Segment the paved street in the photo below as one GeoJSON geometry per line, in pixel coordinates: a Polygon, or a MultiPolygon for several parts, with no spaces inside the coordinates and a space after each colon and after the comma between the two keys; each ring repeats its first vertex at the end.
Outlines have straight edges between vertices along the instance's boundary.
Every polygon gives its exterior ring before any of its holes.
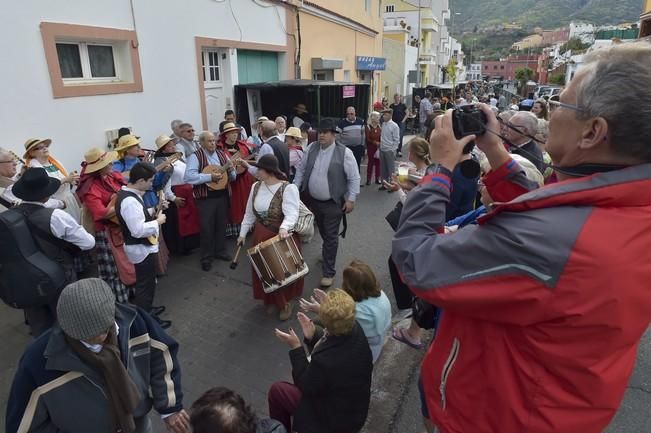
{"type": "MultiPolygon", "coordinates": [[[[239,267],[234,271],[229,269],[228,264],[220,261],[211,273],[201,272],[196,256],[173,258],[167,276],[160,280],[156,304],[167,305],[166,317],[174,321],[170,333],[181,342],[180,358],[182,365],[186,407],[205,390],[216,385],[228,386],[236,390],[261,413],[267,413],[266,392],[275,380],[290,380],[290,368],[286,347],[274,338],[273,329],[277,326],[298,328],[296,321],[281,325],[276,316],[267,315],[261,305],[253,300],[249,285],[250,269],[245,257],[241,257],[239,267]]],[[[350,215],[348,236],[340,244],[338,269],[353,258],[365,260],[375,269],[383,287],[392,298],[386,262],[389,253],[391,232],[383,217],[393,206],[397,198],[372,186],[363,188],[354,213],[350,215]]],[[[393,371],[385,372],[373,394],[381,403],[372,406],[372,414],[385,416],[384,430],[375,430],[371,433],[390,432],[403,433],[422,432],[415,382],[417,376],[413,371],[401,371],[401,365],[396,365],[393,371]],[[384,388],[384,383],[392,378],[405,378],[397,389],[384,388]],[[401,407],[398,413],[381,413],[397,406],[401,407]]],[[[608,431],[612,433],[651,433],[651,334],[647,336],[640,350],[640,359],[619,416],[608,431]]],[[[0,405],[3,409],[0,418],[4,426],[4,406],[16,363],[29,338],[22,322],[22,312],[10,309],[2,304],[0,308],[0,338],[4,347],[0,354],[0,405]]],[[[321,239],[317,236],[313,242],[304,247],[304,256],[312,269],[306,280],[306,294],[310,293],[321,275],[318,260],[321,239]]],[[[391,347],[383,356],[416,358],[422,354],[390,341],[391,347]]],[[[156,421],[157,432],[165,431],[161,422],[156,421]]]]}

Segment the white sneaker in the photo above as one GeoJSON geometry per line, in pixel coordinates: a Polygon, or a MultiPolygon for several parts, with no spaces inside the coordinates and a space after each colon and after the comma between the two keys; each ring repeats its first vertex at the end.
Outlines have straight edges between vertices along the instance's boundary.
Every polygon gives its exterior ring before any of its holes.
{"type": "Polygon", "coordinates": [[[320,281],[320,286],[324,287],[328,287],[332,286],[333,282],[334,282],[334,278],[330,277],[322,277],[322,279],[320,281]]]}

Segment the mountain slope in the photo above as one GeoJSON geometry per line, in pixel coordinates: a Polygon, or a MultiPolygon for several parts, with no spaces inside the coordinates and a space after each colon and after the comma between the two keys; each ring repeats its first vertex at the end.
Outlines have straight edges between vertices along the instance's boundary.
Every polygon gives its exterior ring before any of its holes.
{"type": "Polygon", "coordinates": [[[480,29],[496,25],[514,22],[521,25],[526,29],[531,29],[538,26],[545,28],[554,28],[568,23],[573,20],[584,20],[597,24],[618,24],[624,22],[633,22],[638,20],[642,9],[643,0],[450,0],[450,5],[452,12],[461,14],[455,16],[453,32],[472,31],[476,25],[480,29]]]}

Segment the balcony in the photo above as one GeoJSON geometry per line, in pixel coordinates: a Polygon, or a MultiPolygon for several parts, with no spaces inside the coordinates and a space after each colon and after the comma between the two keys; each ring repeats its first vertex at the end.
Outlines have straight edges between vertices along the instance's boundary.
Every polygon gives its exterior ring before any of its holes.
{"type": "Polygon", "coordinates": [[[439,23],[436,17],[433,15],[431,10],[427,9],[423,9],[421,12],[421,31],[426,32],[439,32],[439,23]]]}

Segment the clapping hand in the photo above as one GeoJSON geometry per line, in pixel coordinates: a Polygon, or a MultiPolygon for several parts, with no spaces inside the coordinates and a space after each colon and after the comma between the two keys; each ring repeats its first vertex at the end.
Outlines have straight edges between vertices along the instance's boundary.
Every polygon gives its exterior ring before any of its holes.
{"type": "Polygon", "coordinates": [[[301,325],[303,334],[306,340],[311,340],[314,336],[315,330],[315,326],[311,319],[308,316],[301,312],[300,311],[297,315],[298,320],[301,325]]]}
{"type": "Polygon", "coordinates": [[[292,328],[289,329],[289,332],[284,332],[276,328],[275,330],[275,334],[278,339],[288,345],[293,349],[297,348],[302,347],[301,341],[292,328]]]}
{"type": "Polygon", "coordinates": [[[302,310],[306,312],[320,313],[320,303],[315,299],[314,295],[312,296],[311,296],[309,300],[307,300],[303,298],[299,299],[299,305],[302,310]]]}
{"type": "Polygon", "coordinates": [[[165,418],[164,421],[166,425],[168,431],[172,431],[175,433],[186,433],[190,428],[190,419],[185,409],[178,412],[165,418]]]}

